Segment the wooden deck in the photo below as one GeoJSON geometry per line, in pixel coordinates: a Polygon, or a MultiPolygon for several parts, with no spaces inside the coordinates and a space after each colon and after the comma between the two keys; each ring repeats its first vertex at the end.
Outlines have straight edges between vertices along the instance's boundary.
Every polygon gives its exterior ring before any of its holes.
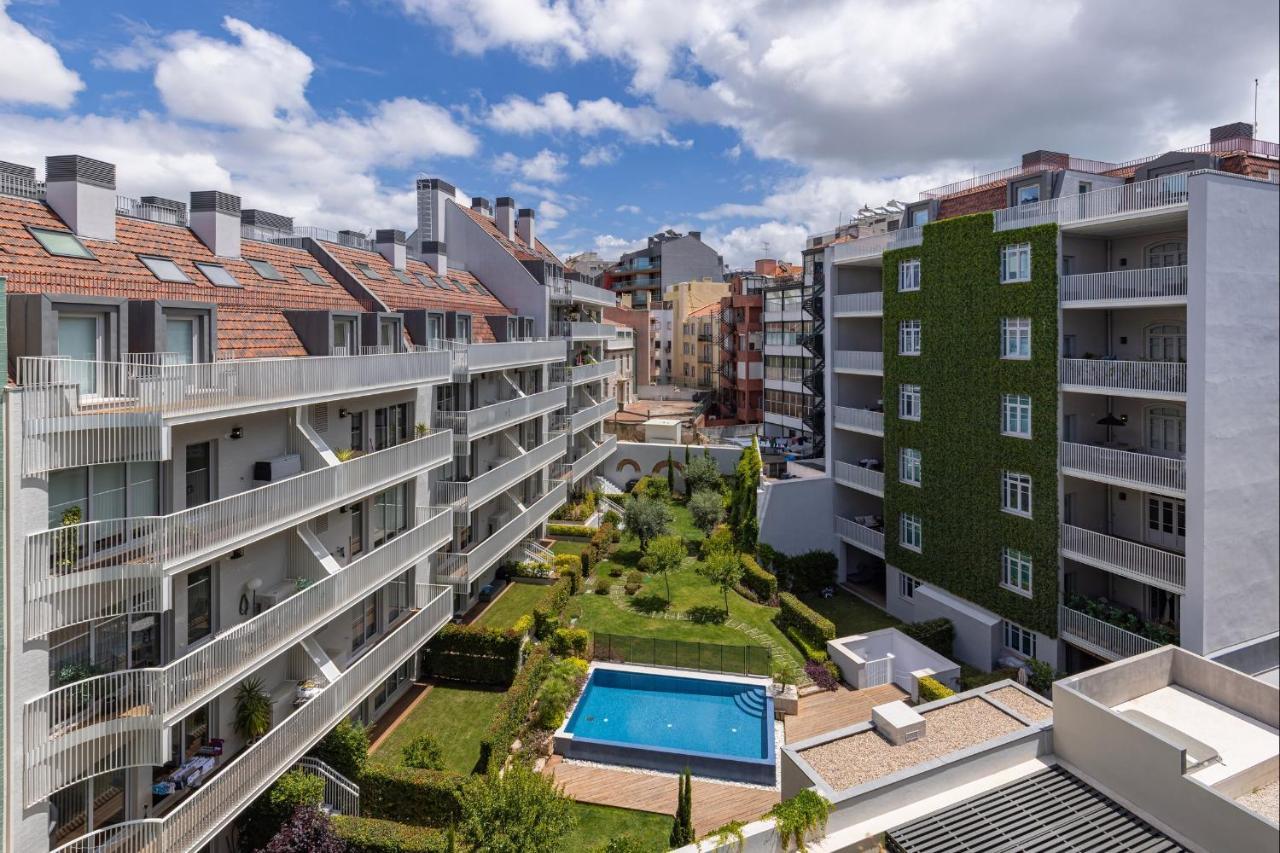
{"type": "Polygon", "coordinates": [[[824,691],[800,697],[799,714],[785,718],[785,743],[794,743],[827,732],[870,720],[872,707],[908,697],[907,693],[895,685],[889,684],[861,690],[853,690],[843,684],[835,691],[824,691]]]}
{"type": "MultiPolygon", "coordinates": [[[[559,756],[553,756],[544,771],[553,777],[569,796],[582,802],[674,815],[676,807],[678,778],[674,776],[663,776],[562,762],[559,756]]],[[[695,833],[701,836],[734,820],[749,822],[761,816],[781,799],[778,791],[713,782],[695,778],[693,782],[692,801],[695,833]]]]}

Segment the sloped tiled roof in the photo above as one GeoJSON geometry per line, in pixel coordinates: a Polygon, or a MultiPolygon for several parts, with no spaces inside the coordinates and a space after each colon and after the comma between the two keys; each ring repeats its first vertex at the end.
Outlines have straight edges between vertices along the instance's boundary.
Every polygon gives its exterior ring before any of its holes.
{"type": "Polygon", "coordinates": [[[6,276],[8,293],[62,293],[133,299],[170,299],[211,303],[217,306],[219,358],[302,356],[307,354],[282,312],[289,309],[362,311],[364,307],[320,267],[307,251],[266,243],[242,240],[242,257],[268,261],[285,277],[281,282],[262,279],[244,259],[217,258],[188,228],[120,216],[116,216],[116,241],[81,239],[97,259],[78,259],[51,255],[33,238],[26,226],[66,231],[67,227],[44,202],[0,196],[0,275],[6,276]],[[138,254],[150,254],[171,259],[192,280],[188,283],[160,282],[139,260],[138,254]],[[237,288],[214,286],[195,266],[196,261],[222,265],[242,286],[237,288]],[[309,284],[294,267],[309,266],[325,281],[323,285],[309,284]]]}
{"type": "Polygon", "coordinates": [[[536,251],[526,244],[518,240],[508,240],[497,226],[494,220],[479,211],[459,205],[462,210],[483,228],[496,241],[513,256],[522,261],[531,260],[543,260],[562,267],[563,263],[541,240],[535,239],[536,251]]]}

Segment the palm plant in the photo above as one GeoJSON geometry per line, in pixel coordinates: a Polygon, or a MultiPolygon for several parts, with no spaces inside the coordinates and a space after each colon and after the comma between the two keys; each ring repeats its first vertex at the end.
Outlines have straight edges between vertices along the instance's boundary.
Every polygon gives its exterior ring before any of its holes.
{"type": "Polygon", "coordinates": [[[233,727],[235,732],[250,743],[263,735],[271,728],[272,712],[270,698],[264,689],[261,679],[251,677],[240,684],[236,694],[233,727]]]}

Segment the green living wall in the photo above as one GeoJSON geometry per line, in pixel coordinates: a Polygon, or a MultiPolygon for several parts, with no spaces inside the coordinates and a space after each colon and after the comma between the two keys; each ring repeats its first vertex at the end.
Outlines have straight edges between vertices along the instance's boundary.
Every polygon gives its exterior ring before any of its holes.
{"type": "Polygon", "coordinates": [[[993,232],[993,215],[986,213],[927,224],[921,246],[884,253],[884,344],[886,561],[905,572],[948,590],[1025,627],[1056,637],[1059,519],[1057,473],[1058,363],[1057,225],[1045,225],[1004,232],[993,232]],[[1033,555],[1033,596],[1029,598],[1001,586],[1001,552],[1006,545],[1033,555]],[[1033,476],[1033,517],[1029,519],[1001,511],[1001,475],[1007,470],[1033,476]],[[1032,317],[1031,360],[1003,360],[999,357],[1001,317],[1032,317]],[[1001,397],[1007,393],[1028,393],[1032,401],[1032,439],[1001,435],[1001,397]],[[1032,281],[1000,284],[1000,247],[1017,243],[1032,244],[1032,281]],[[898,520],[901,512],[913,512],[922,518],[922,554],[898,545],[898,520]],[[901,383],[921,385],[921,421],[897,419],[898,388],[901,383]],[[899,448],[916,448],[922,452],[922,486],[916,487],[899,482],[899,448]],[[921,355],[898,356],[899,320],[921,319],[921,355]],[[921,260],[921,290],[914,292],[897,291],[898,262],[914,258],[921,260]]]}

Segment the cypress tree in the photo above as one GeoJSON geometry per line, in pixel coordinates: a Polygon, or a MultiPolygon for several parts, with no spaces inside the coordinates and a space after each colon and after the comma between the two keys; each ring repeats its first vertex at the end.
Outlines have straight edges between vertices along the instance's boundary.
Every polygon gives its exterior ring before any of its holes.
{"type": "Polygon", "coordinates": [[[689,445],[686,444],[684,450],[684,471],[681,473],[685,475],[684,480],[684,489],[686,498],[692,497],[691,487],[687,475],[690,462],[690,452],[689,445]]]}
{"type": "Polygon", "coordinates": [[[669,839],[669,843],[672,848],[680,847],[692,843],[695,839],[692,817],[691,800],[692,785],[690,769],[686,768],[680,775],[678,789],[677,807],[669,839]]]}
{"type": "Polygon", "coordinates": [[[672,453],[669,449],[667,464],[667,478],[668,490],[674,497],[675,489],[675,472],[672,453]]]}

